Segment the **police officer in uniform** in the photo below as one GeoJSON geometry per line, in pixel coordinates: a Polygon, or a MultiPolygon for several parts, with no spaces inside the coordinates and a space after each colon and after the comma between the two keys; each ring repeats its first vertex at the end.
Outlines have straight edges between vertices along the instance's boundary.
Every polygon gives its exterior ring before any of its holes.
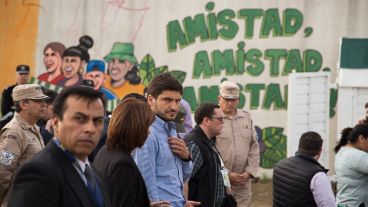
{"type": "Polygon", "coordinates": [[[7,195],[9,191],[11,181],[18,168],[37,153],[45,147],[36,122],[44,116],[45,116],[47,109],[46,99],[49,97],[43,94],[40,86],[36,84],[23,84],[15,87],[12,94],[12,97],[14,101],[15,109],[15,114],[12,120],[1,129],[0,134],[0,202],[1,206],[7,206],[7,195]]]}
{"type": "Polygon", "coordinates": [[[17,79],[17,83],[6,88],[4,90],[2,93],[1,106],[1,112],[3,116],[10,112],[14,112],[14,104],[12,96],[13,89],[18,85],[20,85],[28,83],[29,79],[29,77],[30,69],[28,65],[18,65],[16,69],[17,74],[16,79],[17,79]]]}
{"type": "Polygon", "coordinates": [[[251,204],[251,178],[256,176],[256,173],[259,167],[260,158],[259,155],[259,149],[254,124],[249,113],[244,110],[237,109],[239,102],[240,89],[236,83],[228,81],[224,81],[220,86],[219,94],[218,98],[223,117],[224,125],[221,134],[216,137],[216,145],[223,159],[225,167],[230,170],[228,175],[231,183],[231,194],[235,197],[238,207],[249,207],[251,204]]]}

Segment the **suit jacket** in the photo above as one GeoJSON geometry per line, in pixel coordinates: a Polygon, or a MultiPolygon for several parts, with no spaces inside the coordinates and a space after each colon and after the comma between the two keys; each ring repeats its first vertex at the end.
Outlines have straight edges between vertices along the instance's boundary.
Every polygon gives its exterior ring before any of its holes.
{"type": "MultiPolygon", "coordinates": [[[[51,140],[43,151],[42,151],[27,163],[22,166],[16,175],[14,180],[9,199],[9,207],[20,207],[24,206],[31,207],[85,207],[91,207],[95,206],[86,186],[84,182],[71,162],[60,148],[51,140]]],[[[106,193],[104,193],[104,202],[106,207],[110,206],[110,202],[106,193]]],[[[98,179],[102,192],[106,192],[102,183],[98,179]]]]}
{"type": "Polygon", "coordinates": [[[149,201],[145,183],[141,174],[130,153],[119,151],[108,151],[105,145],[99,152],[96,156],[94,160],[93,165],[97,173],[100,177],[109,187],[109,194],[111,201],[112,207],[149,207],[149,201]]]}

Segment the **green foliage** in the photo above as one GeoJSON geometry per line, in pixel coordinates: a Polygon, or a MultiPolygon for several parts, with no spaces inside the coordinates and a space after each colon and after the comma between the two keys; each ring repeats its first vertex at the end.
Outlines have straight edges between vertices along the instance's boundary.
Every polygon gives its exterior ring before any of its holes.
{"type": "Polygon", "coordinates": [[[276,165],[276,163],[282,159],[286,158],[286,137],[283,133],[284,128],[276,127],[268,127],[263,129],[262,130],[262,141],[264,142],[266,149],[264,153],[262,154],[261,159],[260,165],[262,168],[271,169],[276,165]]]}
{"type": "Polygon", "coordinates": [[[146,86],[148,86],[149,83],[154,76],[153,74],[152,74],[155,68],[155,63],[151,55],[149,54],[147,54],[142,60],[139,67],[139,76],[141,77],[143,85],[146,86]]]}
{"type": "Polygon", "coordinates": [[[182,85],[186,77],[186,72],[176,70],[174,71],[169,71],[169,75],[170,74],[174,77],[175,77],[182,85]]]}
{"type": "Polygon", "coordinates": [[[186,77],[186,72],[177,70],[171,71],[169,71],[167,66],[161,66],[157,67],[155,66],[155,62],[153,58],[150,54],[147,54],[142,60],[139,67],[139,76],[140,76],[142,80],[142,84],[147,87],[152,79],[159,74],[168,72],[174,77],[182,84],[184,81],[186,77]]]}
{"type": "Polygon", "coordinates": [[[331,88],[330,91],[330,108],[329,117],[332,118],[334,117],[336,113],[335,109],[337,102],[338,94],[338,90],[333,88],[331,88]]]}

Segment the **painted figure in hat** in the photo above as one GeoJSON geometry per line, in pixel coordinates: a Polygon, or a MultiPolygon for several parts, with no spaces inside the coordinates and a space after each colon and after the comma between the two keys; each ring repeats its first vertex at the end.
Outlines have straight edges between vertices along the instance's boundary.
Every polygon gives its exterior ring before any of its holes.
{"type": "Polygon", "coordinates": [[[105,64],[103,61],[99,60],[92,60],[88,63],[84,77],[85,80],[91,80],[93,83],[94,89],[100,91],[104,93],[107,100],[112,100],[117,98],[117,96],[111,91],[103,86],[104,83],[106,78],[105,69],[105,64]]]}
{"type": "Polygon", "coordinates": [[[44,95],[39,85],[35,84],[23,84],[15,87],[12,94],[15,105],[15,114],[11,121],[5,125],[3,129],[0,132],[0,202],[1,206],[7,206],[8,195],[12,180],[18,168],[44,148],[44,143],[36,122],[46,115],[47,109],[47,105],[46,100],[49,96],[44,95]]]}
{"type": "Polygon", "coordinates": [[[38,77],[39,80],[51,83],[52,84],[56,84],[63,79],[64,79],[64,77],[62,73],[62,56],[66,48],[65,47],[62,43],[56,42],[51,42],[45,46],[43,53],[44,55],[43,62],[45,67],[47,71],[39,76],[38,77]]]}
{"type": "Polygon", "coordinates": [[[113,45],[112,51],[104,57],[104,61],[108,62],[108,75],[107,80],[105,83],[105,87],[111,90],[120,98],[121,98],[130,93],[136,93],[143,94],[144,87],[143,84],[140,84],[141,79],[138,75],[138,69],[137,67],[138,63],[134,55],[134,45],[131,43],[122,43],[118,42],[113,45]]]}
{"type": "Polygon", "coordinates": [[[63,55],[62,70],[64,77],[64,79],[58,82],[58,85],[65,87],[81,85],[83,81],[82,71],[83,72],[85,65],[90,61],[90,57],[87,50],[93,46],[93,39],[86,35],[87,36],[82,36],[79,41],[81,43],[77,46],[70,47],[64,51],[63,55]]]}
{"type": "Polygon", "coordinates": [[[18,65],[16,68],[16,79],[17,83],[13,85],[6,87],[2,93],[1,104],[1,112],[3,116],[4,116],[10,112],[14,112],[14,103],[12,97],[12,93],[14,88],[18,85],[20,85],[28,83],[30,76],[30,67],[27,65],[18,65]]]}

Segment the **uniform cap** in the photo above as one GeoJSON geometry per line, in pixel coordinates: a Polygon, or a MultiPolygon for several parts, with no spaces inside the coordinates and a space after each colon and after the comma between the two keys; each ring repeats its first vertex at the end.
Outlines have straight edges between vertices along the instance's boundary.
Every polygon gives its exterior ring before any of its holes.
{"type": "Polygon", "coordinates": [[[27,65],[18,65],[16,68],[16,72],[20,74],[28,74],[30,71],[30,67],[27,65]]]}
{"type": "Polygon", "coordinates": [[[229,81],[225,81],[221,83],[220,88],[220,96],[226,99],[238,99],[239,97],[239,88],[237,84],[233,82],[229,81]]]}
{"type": "Polygon", "coordinates": [[[37,100],[48,99],[49,97],[44,94],[43,93],[40,86],[37,84],[22,84],[24,85],[19,85],[14,88],[12,94],[13,99],[15,102],[30,99],[37,100]]]}

